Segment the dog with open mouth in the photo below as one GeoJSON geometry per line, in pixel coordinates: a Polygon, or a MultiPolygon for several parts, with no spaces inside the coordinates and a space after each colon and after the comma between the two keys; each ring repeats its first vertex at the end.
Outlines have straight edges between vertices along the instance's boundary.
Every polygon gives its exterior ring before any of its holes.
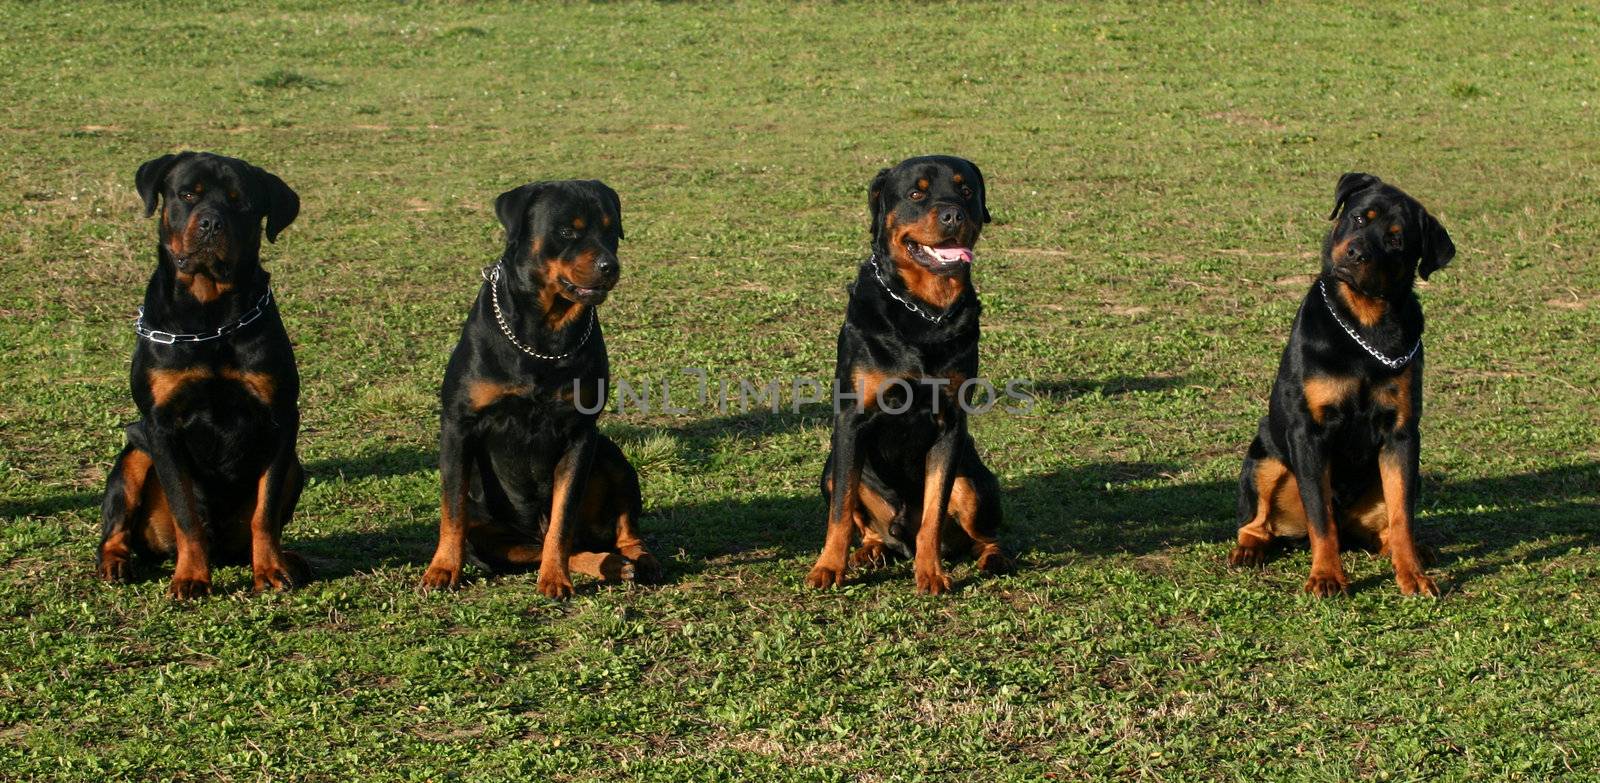
{"type": "Polygon", "coordinates": [[[998,481],[981,460],[968,430],[964,401],[971,404],[969,380],[978,378],[979,302],[971,280],[973,249],[989,219],[983,175],[971,161],[951,156],[914,157],[879,173],[867,189],[873,254],[858,269],[839,336],[835,378],[837,394],[831,444],[821,484],[828,511],[825,545],[806,581],[815,589],[842,585],[848,566],[875,567],[894,557],[913,557],[917,592],[940,595],[953,587],[942,560],[967,553],[984,573],[1002,572],[1012,565],[997,541],[1001,513],[998,481]],[[859,538],[860,547],[850,555],[851,538],[859,538]]]}
{"type": "Polygon", "coordinates": [[[554,599],[573,595],[572,571],[607,581],[656,581],[662,568],[645,549],[637,528],[642,506],[638,476],[618,446],[596,427],[609,384],[609,362],[597,311],[619,279],[618,245],[623,236],[620,199],[614,190],[597,180],[536,182],[506,192],[496,199],[496,213],[506,232],[506,249],[497,263],[483,271],[484,282],[449,361],[441,394],[441,523],[437,549],[421,581],[424,589],[455,588],[469,556],[494,572],[538,567],[538,590],[554,599]]]}

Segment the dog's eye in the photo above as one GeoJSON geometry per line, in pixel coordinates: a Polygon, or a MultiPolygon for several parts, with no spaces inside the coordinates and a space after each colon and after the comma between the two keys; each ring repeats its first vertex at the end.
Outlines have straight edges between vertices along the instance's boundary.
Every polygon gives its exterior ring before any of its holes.
{"type": "Polygon", "coordinates": [[[925,193],[920,190],[913,190],[907,195],[911,200],[918,201],[925,199],[925,193]]]}
{"type": "Polygon", "coordinates": [[[1352,221],[1355,225],[1360,226],[1365,225],[1367,221],[1366,217],[1360,213],[1353,213],[1352,221]]]}
{"type": "Polygon", "coordinates": [[[573,240],[577,238],[578,234],[574,229],[564,227],[559,230],[558,234],[562,239],[569,240],[573,240]]]}
{"type": "Polygon", "coordinates": [[[969,199],[973,197],[973,192],[971,188],[966,186],[963,186],[960,191],[964,199],[969,199]]]}
{"type": "Polygon", "coordinates": [[[188,191],[179,192],[179,197],[183,202],[193,204],[198,198],[194,192],[188,191]]]}

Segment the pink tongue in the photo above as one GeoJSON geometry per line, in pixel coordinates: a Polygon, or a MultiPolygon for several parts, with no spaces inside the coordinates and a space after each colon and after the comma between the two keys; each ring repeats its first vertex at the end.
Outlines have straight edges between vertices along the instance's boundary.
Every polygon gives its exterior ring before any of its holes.
{"type": "Polygon", "coordinates": [[[947,263],[959,260],[970,264],[973,260],[973,255],[971,249],[964,247],[941,248],[924,246],[927,251],[941,260],[947,263]]]}

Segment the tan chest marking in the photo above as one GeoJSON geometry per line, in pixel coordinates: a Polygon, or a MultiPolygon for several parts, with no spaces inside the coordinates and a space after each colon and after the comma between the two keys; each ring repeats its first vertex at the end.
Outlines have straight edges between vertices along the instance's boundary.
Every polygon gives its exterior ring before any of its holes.
{"type": "Polygon", "coordinates": [[[471,409],[475,412],[481,411],[503,398],[510,396],[521,396],[526,394],[530,391],[530,387],[523,385],[515,385],[491,381],[480,381],[469,382],[468,389],[468,395],[471,409]]]}
{"type": "Polygon", "coordinates": [[[1360,385],[1359,379],[1352,377],[1322,376],[1312,376],[1304,380],[1303,389],[1307,408],[1314,421],[1320,424],[1324,422],[1327,408],[1336,408],[1342,405],[1359,391],[1360,385]]]}

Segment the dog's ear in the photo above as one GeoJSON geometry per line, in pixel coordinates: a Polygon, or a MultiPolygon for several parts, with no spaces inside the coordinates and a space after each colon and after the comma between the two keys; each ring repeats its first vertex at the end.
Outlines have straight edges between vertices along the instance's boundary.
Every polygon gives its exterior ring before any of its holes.
{"type": "Polygon", "coordinates": [[[870,218],[870,233],[875,243],[883,229],[883,219],[885,209],[883,203],[883,190],[887,183],[891,169],[885,168],[880,170],[869,185],[868,201],[870,218]]]}
{"type": "Polygon", "coordinates": [[[281,231],[293,222],[299,214],[300,202],[297,194],[278,176],[257,167],[250,167],[266,200],[264,212],[266,213],[265,238],[270,242],[274,242],[281,231]]]}
{"type": "Polygon", "coordinates": [[[1419,205],[1418,210],[1418,221],[1421,227],[1422,241],[1421,258],[1417,273],[1426,281],[1432,273],[1449,265],[1456,252],[1452,239],[1439,221],[1419,205]]]}
{"type": "Polygon", "coordinates": [[[496,214],[506,233],[508,251],[513,251],[523,243],[527,228],[526,214],[545,187],[545,182],[533,182],[503,193],[498,196],[495,203],[496,214]]]}
{"type": "Polygon", "coordinates": [[[598,180],[592,180],[591,182],[601,194],[609,209],[616,218],[619,239],[625,239],[625,234],[623,230],[620,199],[619,195],[610,187],[598,180]]]}
{"type": "Polygon", "coordinates": [[[1341,176],[1336,187],[1333,208],[1329,215],[1329,220],[1337,218],[1340,214],[1347,200],[1353,195],[1367,188],[1382,183],[1379,178],[1370,174],[1355,172],[1347,172],[1341,176]]]}
{"type": "Polygon", "coordinates": [[[968,164],[976,175],[977,180],[975,189],[978,197],[979,206],[983,223],[991,223],[992,219],[986,204],[986,188],[984,178],[980,168],[975,164],[968,161],[968,164]]]}
{"type": "Polygon", "coordinates": [[[138,167],[135,177],[136,189],[144,204],[146,217],[152,216],[158,205],[162,185],[172,166],[191,153],[186,152],[179,154],[168,154],[146,162],[138,167]]]}

